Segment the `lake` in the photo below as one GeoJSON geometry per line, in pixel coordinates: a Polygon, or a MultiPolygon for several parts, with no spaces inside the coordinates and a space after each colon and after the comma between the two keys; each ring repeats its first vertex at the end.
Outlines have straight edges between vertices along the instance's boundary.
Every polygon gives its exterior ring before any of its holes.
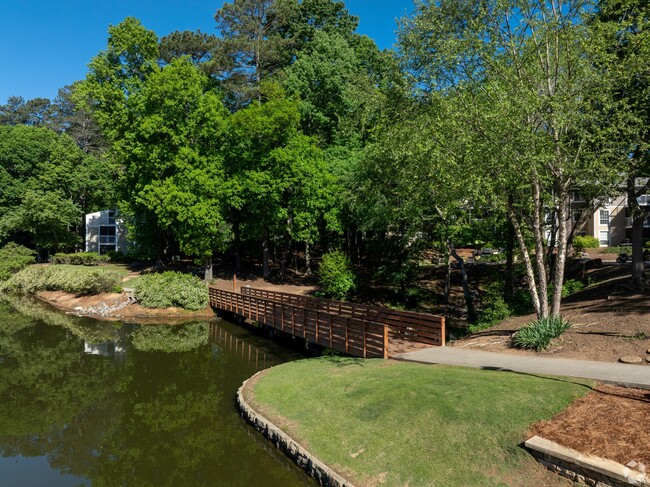
{"type": "Polygon", "coordinates": [[[69,315],[31,299],[0,296],[0,486],[265,486],[314,486],[314,482],[241,419],[235,409],[235,395],[242,382],[259,370],[274,364],[303,357],[301,353],[267,339],[256,332],[224,321],[187,323],[180,325],[142,325],[103,321],[69,315]]]}

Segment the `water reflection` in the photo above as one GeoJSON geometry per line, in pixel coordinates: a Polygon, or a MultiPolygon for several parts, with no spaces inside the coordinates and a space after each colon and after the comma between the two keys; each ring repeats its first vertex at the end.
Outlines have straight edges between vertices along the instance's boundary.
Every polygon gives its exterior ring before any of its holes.
{"type": "Polygon", "coordinates": [[[8,485],[186,486],[190,485],[292,486],[313,484],[304,474],[250,430],[235,413],[233,397],[238,386],[258,368],[290,358],[285,350],[269,347],[264,339],[228,323],[145,326],[104,322],[66,315],[34,302],[11,298],[0,303],[0,456],[0,478],[8,485]],[[26,483],[25,477],[29,464],[38,465],[26,483]]]}

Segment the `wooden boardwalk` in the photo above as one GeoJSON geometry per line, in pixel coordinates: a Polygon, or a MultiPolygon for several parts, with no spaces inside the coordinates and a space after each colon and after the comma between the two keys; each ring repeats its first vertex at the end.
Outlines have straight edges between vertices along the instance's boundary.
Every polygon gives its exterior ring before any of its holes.
{"type": "Polygon", "coordinates": [[[295,336],[304,338],[308,343],[312,343],[354,356],[367,358],[374,357],[388,358],[390,344],[401,344],[400,349],[404,350],[404,343],[414,343],[425,345],[444,345],[445,329],[445,317],[396,310],[366,305],[362,305],[245,287],[238,293],[221,290],[210,287],[210,305],[217,309],[228,311],[295,336]]]}

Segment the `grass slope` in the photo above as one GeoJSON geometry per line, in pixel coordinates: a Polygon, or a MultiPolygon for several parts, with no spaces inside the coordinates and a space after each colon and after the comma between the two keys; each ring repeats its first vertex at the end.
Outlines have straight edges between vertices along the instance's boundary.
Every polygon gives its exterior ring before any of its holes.
{"type": "Polygon", "coordinates": [[[590,390],[591,383],[503,372],[376,360],[327,357],[289,363],[270,369],[254,386],[252,402],[265,415],[301,443],[312,453],[358,485],[417,486],[565,485],[562,481],[538,469],[534,462],[518,445],[524,440],[527,427],[537,421],[550,418],[590,390]]]}

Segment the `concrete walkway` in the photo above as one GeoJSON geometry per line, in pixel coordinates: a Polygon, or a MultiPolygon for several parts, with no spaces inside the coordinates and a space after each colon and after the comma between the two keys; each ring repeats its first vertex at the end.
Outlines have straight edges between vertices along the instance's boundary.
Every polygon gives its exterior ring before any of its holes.
{"type": "Polygon", "coordinates": [[[536,374],[583,378],[592,379],[639,388],[650,389],[650,365],[637,365],[557,358],[531,357],[473,350],[451,347],[433,347],[394,356],[394,359],[424,363],[452,365],[494,370],[500,370],[536,374]]]}

